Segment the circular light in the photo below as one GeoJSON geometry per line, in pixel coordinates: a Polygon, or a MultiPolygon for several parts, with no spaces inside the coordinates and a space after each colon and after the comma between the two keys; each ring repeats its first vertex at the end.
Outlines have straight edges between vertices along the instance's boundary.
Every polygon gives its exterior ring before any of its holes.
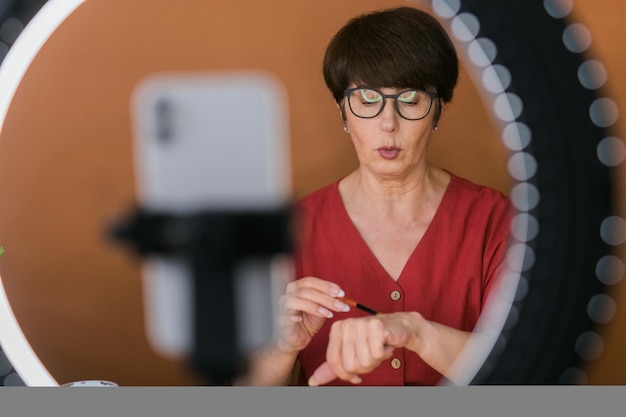
{"type": "Polygon", "coordinates": [[[566,48],[570,51],[576,53],[581,53],[587,50],[591,46],[592,38],[590,31],[583,23],[572,23],[565,28],[562,36],[562,40],[566,48]]]}
{"type": "Polygon", "coordinates": [[[439,16],[443,18],[451,18],[455,16],[458,12],[460,8],[460,0],[432,0],[432,8],[435,13],[439,16]]]}
{"type": "Polygon", "coordinates": [[[9,18],[4,22],[0,28],[0,38],[5,42],[10,44],[14,43],[24,28],[23,23],[19,20],[15,18],[9,18]]]}
{"type": "Polygon", "coordinates": [[[3,383],[4,386],[25,386],[25,384],[18,374],[14,373],[11,373],[5,377],[3,383]]]}
{"type": "Polygon", "coordinates": [[[0,350],[0,378],[3,378],[10,373],[12,369],[12,365],[6,356],[4,352],[0,350]]]}
{"type": "Polygon", "coordinates": [[[579,385],[587,385],[587,377],[586,373],[582,370],[575,367],[571,367],[566,369],[563,373],[560,378],[560,384],[571,384],[571,383],[579,385]]]}
{"type": "Polygon", "coordinates": [[[470,13],[463,13],[456,16],[452,19],[451,28],[452,32],[459,40],[468,42],[472,40],[477,36],[480,29],[480,24],[478,18],[474,15],[470,13]]]}
{"type": "Polygon", "coordinates": [[[493,65],[495,66],[490,66],[485,69],[482,76],[482,81],[485,88],[490,92],[495,94],[499,94],[504,92],[510,85],[511,81],[511,75],[509,70],[505,67],[501,65],[493,65]]]}
{"type": "Polygon", "coordinates": [[[599,323],[607,323],[611,321],[614,317],[616,312],[616,305],[613,299],[609,296],[605,294],[597,294],[591,298],[588,304],[587,308],[587,312],[589,316],[594,322],[599,323]]]}
{"type": "Polygon", "coordinates": [[[600,162],[607,166],[616,166],[622,163],[626,157],[626,148],[621,140],[616,137],[606,137],[599,142],[597,148],[597,155],[600,162]]]}
{"type": "Polygon", "coordinates": [[[619,257],[612,255],[606,255],[597,262],[595,270],[596,276],[600,282],[606,285],[614,285],[619,283],[623,279],[625,266],[619,257]]]}
{"type": "Polygon", "coordinates": [[[502,301],[511,302],[516,298],[520,280],[519,274],[509,272],[501,275],[500,280],[499,294],[502,301]]]}
{"type": "Polygon", "coordinates": [[[494,112],[499,119],[506,122],[510,122],[514,121],[518,117],[519,117],[523,110],[523,104],[521,99],[518,95],[511,93],[506,93],[498,95],[494,102],[494,112]]]}
{"type": "Polygon", "coordinates": [[[509,246],[506,255],[506,260],[507,264],[512,271],[520,273],[523,269],[524,255],[528,248],[528,246],[523,243],[516,243],[509,246]]]}
{"type": "Polygon", "coordinates": [[[537,170],[537,162],[533,155],[525,152],[517,152],[511,156],[508,162],[508,171],[513,178],[520,181],[526,181],[533,177],[537,170]]]}
{"type": "Polygon", "coordinates": [[[4,59],[5,57],[9,50],[9,49],[8,45],[3,42],[0,42],[0,64],[4,59]]]}
{"type": "Polygon", "coordinates": [[[577,74],[581,85],[588,89],[597,89],[603,86],[607,81],[608,75],[605,67],[599,60],[587,60],[580,65],[577,74]]]}
{"type": "Polygon", "coordinates": [[[534,250],[527,245],[523,243],[516,243],[511,245],[508,249],[506,256],[507,263],[510,269],[515,272],[521,272],[526,271],[534,265],[536,257],[535,256],[534,250]]]}
{"type": "Polygon", "coordinates": [[[509,314],[504,324],[503,329],[504,330],[510,329],[512,328],[518,323],[519,319],[519,313],[518,309],[514,306],[511,306],[510,311],[509,309],[509,314]]]}
{"type": "Polygon", "coordinates": [[[598,359],[601,355],[604,349],[604,344],[602,339],[597,333],[590,331],[581,334],[576,341],[575,346],[575,350],[577,354],[581,359],[590,361],[598,359]]]}
{"type": "Polygon", "coordinates": [[[603,97],[605,98],[599,98],[593,101],[589,109],[589,114],[592,121],[596,126],[605,128],[613,125],[618,120],[619,114],[618,108],[615,102],[609,98],[603,97]]]}
{"type": "Polygon", "coordinates": [[[485,38],[480,38],[471,41],[468,47],[468,53],[469,57],[473,63],[477,66],[482,67],[487,66],[493,62],[497,55],[497,48],[495,44],[491,39],[485,38]]]}
{"type": "Polygon", "coordinates": [[[511,233],[514,238],[521,241],[529,241],[535,239],[539,232],[539,223],[535,216],[530,215],[527,213],[520,213],[514,217],[511,223],[511,233]]]}
{"type": "Polygon", "coordinates": [[[529,288],[529,284],[527,279],[523,277],[520,277],[518,284],[517,290],[515,294],[514,301],[518,302],[523,300],[526,296],[528,293],[529,288]]]}
{"type": "Polygon", "coordinates": [[[602,222],[601,227],[600,234],[605,243],[615,246],[619,245],[626,242],[626,221],[622,218],[618,216],[609,216],[602,222]]]}
{"type": "Polygon", "coordinates": [[[532,133],[530,129],[526,124],[518,122],[514,122],[506,125],[502,133],[502,140],[507,148],[514,151],[520,151],[530,144],[532,137],[532,133]]]}
{"type": "Polygon", "coordinates": [[[529,211],[535,208],[538,204],[540,200],[540,196],[539,191],[534,185],[524,182],[516,185],[511,189],[510,196],[511,201],[515,208],[520,211],[529,211]]]}
{"type": "Polygon", "coordinates": [[[507,343],[507,337],[502,334],[500,334],[496,340],[493,347],[492,352],[493,355],[498,355],[502,353],[506,347],[507,343]]]}
{"type": "Polygon", "coordinates": [[[532,248],[527,246],[526,250],[524,254],[524,259],[522,267],[522,272],[525,272],[530,270],[535,265],[536,257],[535,252],[532,248]]]}
{"type": "Polygon", "coordinates": [[[555,18],[564,18],[572,12],[573,8],[573,0],[544,0],[544,8],[549,15],[555,18]]]}

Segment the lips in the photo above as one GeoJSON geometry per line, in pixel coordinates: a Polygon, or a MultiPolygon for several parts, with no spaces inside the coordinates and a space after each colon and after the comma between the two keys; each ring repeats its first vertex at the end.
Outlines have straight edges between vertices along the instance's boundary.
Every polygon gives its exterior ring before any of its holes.
{"type": "Polygon", "coordinates": [[[397,158],[400,152],[400,148],[395,147],[391,146],[385,146],[377,149],[377,151],[381,157],[387,160],[391,160],[397,158]]]}

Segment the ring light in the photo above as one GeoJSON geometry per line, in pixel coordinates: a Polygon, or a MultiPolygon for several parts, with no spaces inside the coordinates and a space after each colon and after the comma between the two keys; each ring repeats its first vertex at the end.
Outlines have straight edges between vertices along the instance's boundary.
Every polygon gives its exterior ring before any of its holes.
{"type": "MultiPolygon", "coordinates": [[[[615,214],[613,207],[613,168],[623,163],[626,152],[620,139],[610,133],[619,116],[616,104],[602,92],[607,78],[603,64],[587,56],[592,40],[584,24],[570,22],[572,0],[546,0],[542,2],[524,2],[493,0],[416,0],[416,4],[429,8],[447,27],[501,135],[503,143],[510,151],[508,170],[515,183],[509,194],[517,212],[510,231],[514,241],[507,253],[508,267],[496,300],[489,304],[478,325],[490,336],[488,344],[470,343],[455,366],[462,384],[554,384],[585,383],[584,365],[598,357],[603,342],[598,329],[613,318],[616,303],[609,294],[610,287],[622,280],[624,264],[611,250],[626,240],[626,221],[615,214]]],[[[0,66],[0,129],[22,76],[39,50],[54,31],[83,1],[79,0],[48,0],[24,29],[0,66]]],[[[26,384],[35,386],[58,385],[31,349],[12,312],[3,288],[0,284],[0,329],[3,350],[26,384]]]]}

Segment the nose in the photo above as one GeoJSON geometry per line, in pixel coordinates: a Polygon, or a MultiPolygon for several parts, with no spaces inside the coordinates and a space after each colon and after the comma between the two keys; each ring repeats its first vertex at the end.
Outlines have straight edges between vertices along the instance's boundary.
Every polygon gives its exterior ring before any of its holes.
{"type": "Polygon", "coordinates": [[[399,123],[399,118],[401,117],[398,113],[395,105],[394,98],[385,98],[385,104],[382,111],[380,115],[383,129],[390,132],[397,130],[399,123]]]}

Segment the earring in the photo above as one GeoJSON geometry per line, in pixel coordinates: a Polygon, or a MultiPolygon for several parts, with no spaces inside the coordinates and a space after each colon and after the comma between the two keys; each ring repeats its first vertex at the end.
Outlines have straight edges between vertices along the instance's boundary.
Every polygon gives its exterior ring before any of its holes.
{"type": "Polygon", "coordinates": [[[347,134],[349,132],[349,128],[347,124],[344,124],[344,130],[347,134]]]}
{"type": "Polygon", "coordinates": [[[438,126],[436,124],[433,128],[433,132],[436,132],[438,130],[438,126]]]}

